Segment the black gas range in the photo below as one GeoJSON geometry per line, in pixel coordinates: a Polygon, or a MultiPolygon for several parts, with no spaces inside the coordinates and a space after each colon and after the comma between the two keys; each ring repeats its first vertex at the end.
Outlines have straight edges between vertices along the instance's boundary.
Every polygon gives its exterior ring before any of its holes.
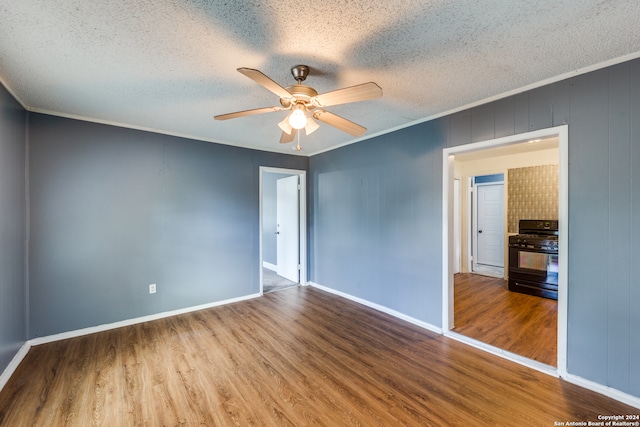
{"type": "Polygon", "coordinates": [[[508,287],[510,291],[524,293],[557,300],[558,278],[558,220],[519,220],[519,234],[509,237],[509,276],[508,287]]]}

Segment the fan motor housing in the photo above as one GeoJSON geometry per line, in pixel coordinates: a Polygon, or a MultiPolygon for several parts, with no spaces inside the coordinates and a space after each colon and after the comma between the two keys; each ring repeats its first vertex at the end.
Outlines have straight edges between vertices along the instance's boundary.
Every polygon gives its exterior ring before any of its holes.
{"type": "MultiPolygon", "coordinates": [[[[318,92],[314,89],[312,87],[300,84],[296,84],[285,88],[288,92],[292,94],[296,101],[295,103],[302,103],[309,109],[315,108],[315,105],[311,103],[310,99],[313,97],[318,95],[318,92]]],[[[285,108],[289,108],[292,104],[290,100],[284,98],[280,98],[280,102],[285,108]]]]}

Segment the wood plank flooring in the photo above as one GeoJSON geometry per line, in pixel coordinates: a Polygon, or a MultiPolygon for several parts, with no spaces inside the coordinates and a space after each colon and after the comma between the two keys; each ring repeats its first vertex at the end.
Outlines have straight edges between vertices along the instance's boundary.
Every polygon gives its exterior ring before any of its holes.
{"type": "Polygon", "coordinates": [[[557,301],[509,291],[504,280],[496,278],[472,274],[457,274],[454,278],[454,331],[471,338],[554,367],[557,367],[557,301]]]}
{"type": "Polygon", "coordinates": [[[33,347],[0,394],[0,426],[298,426],[553,426],[555,421],[597,420],[598,414],[623,414],[640,412],[621,403],[481,351],[339,297],[308,287],[296,287],[268,294],[260,298],[86,336],[33,347]]]}

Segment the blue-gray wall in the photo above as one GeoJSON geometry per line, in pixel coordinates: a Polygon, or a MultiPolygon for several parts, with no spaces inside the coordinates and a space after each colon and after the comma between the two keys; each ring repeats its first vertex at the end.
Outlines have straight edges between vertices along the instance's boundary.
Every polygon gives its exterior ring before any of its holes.
{"type": "Polygon", "coordinates": [[[214,144],[38,114],[30,114],[30,206],[31,210],[30,271],[30,337],[37,337],[259,293],[259,165],[308,170],[308,159],[214,144]],[[149,295],[147,286],[157,283],[157,294],[149,295]]]}
{"type": "Polygon", "coordinates": [[[435,325],[441,325],[442,284],[441,251],[442,148],[449,147],[566,124],[569,128],[569,232],[568,369],[570,373],[640,397],[640,260],[640,60],[635,60],[549,85],[409,128],[312,157],[310,163],[311,191],[310,245],[311,255],[310,280],[399,311],[435,325]]]}
{"type": "Polygon", "coordinates": [[[26,306],[25,255],[26,236],[25,169],[25,138],[27,114],[9,93],[0,84],[0,374],[4,371],[17,352],[26,340],[27,322],[26,306]]]}
{"type": "Polygon", "coordinates": [[[442,201],[441,166],[444,137],[433,121],[314,156],[310,159],[311,203],[310,234],[310,249],[311,257],[310,280],[401,312],[423,321],[437,325],[441,323],[442,299],[441,294],[442,235],[441,231],[442,201]]]}

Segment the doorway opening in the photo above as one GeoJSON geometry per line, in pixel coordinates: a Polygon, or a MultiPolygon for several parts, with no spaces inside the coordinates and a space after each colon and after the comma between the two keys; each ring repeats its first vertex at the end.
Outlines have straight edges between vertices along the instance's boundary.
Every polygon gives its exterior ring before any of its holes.
{"type": "MultiPolygon", "coordinates": [[[[449,148],[443,150],[443,333],[450,337],[549,374],[564,376],[566,371],[567,309],[567,279],[568,195],[568,128],[566,125],[553,128],[449,148]],[[489,343],[484,340],[470,337],[456,331],[456,297],[462,298],[455,287],[456,282],[467,281],[467,288],[478,293],[488,283],[481,283],[482,276],[474,274],[471,253],[477,255],[478,251],[473,249],[472,234],[480,229],[473,230],[471,217],[473,210],[469,207],[473,202],[470,189],[466,197],[463,190],[454,198],[456,181],[467,184],[466,177],[504,173],[504,193],[509,192],[509,180],[507,176],[512,167],[499,163],[509,156],[515,155],[522,159],[530,160],[539,155],[536,144],[556,144],[557,176],[557,218],[559,222],[558,239],[558,300],[553,302],[556,312],[553,318],[555,363],[537,362],[538,356],[522,355],[516,350],[489,343]],[[492,157],[497,161],[485,164],[483,169],[478,169],[478,163],[474,164],[475,169],[460,173],[457,168],[470,166],[473,162],[463,165],[461,161],[492,157]],[[457,254],[461,254],[460,273],[456,274],[457,254]],[[454,238],[455,231],[460,223],[463,230],[458,232],[459,238],[454,238]]],[[[483,278],[493,282],[487,286],[497,286],[510,297],[504,280],[508,274],[508,236],[518,232],[513,230],[512,219],[507,211],[503,215],[506,228],[502,233],[501,243],[506,252],[502,256],[504,263],[504,278],[483,278]]],[[[482,302],[485,306],[474,305],[477,295],[472,293],[466,304],[478,313],[486,309],[494,309],[492,300],[482,302]]],[[[496,324],[482,325],[485,330],[495,328],[496,324]]],[[[552,322],[543,318],[541,322],[552,322]]]]}
{"type": "Polygon", "coordinates": [[[260,260],[259,271],[261,295],[293,286],[306,285],[307,269],[306,238],[307,233],[306,214],[306,171],[266,167],[260,167],[260,260]]]}

